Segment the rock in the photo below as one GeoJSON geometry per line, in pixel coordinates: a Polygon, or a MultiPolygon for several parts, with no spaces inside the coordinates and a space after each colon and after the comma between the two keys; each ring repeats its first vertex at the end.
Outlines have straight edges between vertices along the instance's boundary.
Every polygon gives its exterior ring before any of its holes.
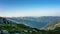
{"type": "Polygon", "coordinates": [[[24,30],[24,32],[29,32],[26,30],[24,30]]]}
{"type": "Polygon", "coordinates": [[[19,33],[12,33],[15,34],[21,34],[19,33]]]}
{"type": "Polygon", "coordinates": [[[1,33],[5,34],[9,34],[10,33],[6,30],[2,30],[1,33]]]}
{"type": "Polygon", "coordinates": [[[1,30],[0,33],[1,34],[1,30]]]}

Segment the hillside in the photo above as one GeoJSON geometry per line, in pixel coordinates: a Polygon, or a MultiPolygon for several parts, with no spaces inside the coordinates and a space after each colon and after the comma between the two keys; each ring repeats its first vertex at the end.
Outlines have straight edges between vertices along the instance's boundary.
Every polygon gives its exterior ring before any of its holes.
{"type": "Polygon", "coordinates": [[[15,22],[19,24],[24,24],[33,28],[39,28],[37,29],[44,27],[45,27],[52,23],[56,23],[55,22],[60,20],[60,17],[54,16],[56,17],[52,16],[46,16],[42,17],[18,17],[6,18],[7,20],[15,22]]]}
{"type": "Polygon", "coordinates": [[[6,18],[2,17],[0,17],[0,34],[60,34],[60,21],[56,21],[51,23],[52,24],[48,24],[45,28],[44,26],[44,29],[41,30],[36,28],[33,28],[24,24],[19,24],[15,22],[7,20],[6,18]]]}
{"type": "Polygon", "coordinates": [[[57,21],[53,23],[48,25],[48,26],[45,27],[46,30],[53,30],[58,27],[60,27],[60,21],[57,21]]]}
{"type": "Polygon", "coordinates": [[[38,29],[27,26],[23,24],[18,24],[11,21],[9,21],[5,18],[4,17],[0,17],[0,34],[18,34],[16,33],[21,34],[38,34],[40,32],[37,32],[38,29]]]}
{"type": "Polygon", "coordinates": [[[46,27],[48,28],[44,29],[46,30],[50,33],[48,34],[60,34],[60,21],[56,21],[58,22],[53,23],[46,27]]]}

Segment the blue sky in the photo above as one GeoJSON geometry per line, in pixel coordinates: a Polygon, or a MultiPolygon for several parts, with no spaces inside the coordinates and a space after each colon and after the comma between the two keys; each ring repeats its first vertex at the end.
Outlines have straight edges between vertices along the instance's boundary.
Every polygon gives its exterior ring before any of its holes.
{"type": "Polygon", "coordinates": [[[60,12],[60,0],[0,0],[0,16],[13,17],[28,16],[60,16],[59,14],[60,12]]]}

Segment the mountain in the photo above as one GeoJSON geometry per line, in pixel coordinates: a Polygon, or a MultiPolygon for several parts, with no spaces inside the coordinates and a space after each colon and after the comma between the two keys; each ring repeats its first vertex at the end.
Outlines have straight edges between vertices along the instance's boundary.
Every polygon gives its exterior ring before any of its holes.
{"type": "Polygon", "coordinates": [[[46,16],[42,17],[18,17],[6,18],[7,20],[15,22],[19,24],[24,24],[33,28],[39,28],[37,29],[42,28],[48,26],[48,25],[60,20],[60,17],[54,16],[55,17],[51,16],[46,16]]]}
{"type": "Polygon", "coordinates": [[[9,17],[9,18],[8,17],[0,17],[0,34],[4,33],[4,34],[60,34],[60,17],[51,17],[49,16],[49,17],[14,17],[14,18],[11,18],[9,17]],[[35,26],[35,27],[32,27],[32,26],[35,26]],[[39,28],[36,28],[36,27],[39,27],[39,28]],[[31,25],[32,23],[33,25],[31,25]],[[44,23],[46,23],[44,24],[44,23]],[[27,24],[28,23],[28,24],[27,24]],[[40,24],[40,25],[39,25],[40,24]],[[43,27],[42,27],[43,26],[43,27]],[[41,27],[41,28],[40,28],[41,27]]]}
{"type": "Polygon", "coordinates": [[[6,33],[9,32],[11,34],[11,33],[15,33],[18,32],[16,33],[21,32],[22,34],[23,30],[25,32],[32,29],[32,28],[23,24],[18,24],[12,21],[10,21],[3,17],[0,17],[0,34],[8,34],[6,33]],[[3,30],[3,33],[2,32],[3,30]],[[5,31],[6,31],[6,32],[5,33],[5,31]]]}
{"type": "Polygon", "coordinates": [[[56,22],[51,24],[46,27],[45,30],[46,30],[48,34],[60,34],[60,21],[58,21],[56,22]]]}
{"type": "Polygon", "coordinates": [[[31,26],[27,26],[23,24],[19,24],[11,20],[10,22],[10,20],[5,18],[6,17],[0,17],[0,34],[40,34],[40,32],[38,32],[38,29],[30,27],[31,26]]]}
{"type": "Polygon", "coordinates": [[[60,27],[60,21],[56,21],[58,22],[55,22],[45,27],[44,29],[49,30],[53,30],[58,27],[60,27]]]}

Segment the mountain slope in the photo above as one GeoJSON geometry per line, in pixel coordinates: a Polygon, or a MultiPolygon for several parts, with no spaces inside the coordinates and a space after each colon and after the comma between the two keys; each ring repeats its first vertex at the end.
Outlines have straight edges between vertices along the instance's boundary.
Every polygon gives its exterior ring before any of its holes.
{"type": "Polygon", "coordinates": [[[60,27],[60,21],[58,21],[56,22],[51,24],[46,27],[45,28],[45,29],[49,30],[53,30],[57,27],[60,27]]]}
{"type": "MultiPolygon", "coordinates": [[[[2,31],[8,31],[8,33],[10,33],[10,34],[15,34],[18,33],[18,34],[60,34],[60,21],[51,22],[51,24],[48,23],[48,25],[44,27],[44,29],[42,30],[36,28],[33,28],[24,24],[18,24],[18,23],[16,23],[15,21],[12,20],[8,20],[7,18],[4,18],[4,17],[0,17],[0,32],[2,31]],[[45,30],[44,29],[45,29],[45,30]]],[[[28,21],[23,19],[25,23],[25,21],[28,21]]],[[[6,34],[7,32],[2,32],[6,34]]],[[[29,22],[31,22],[28,20],[29,22]]],[[[44,19],[46,19],[44,18],[44,19]]],[[[10,19],[10,18],[9,19],[10,19]]],[[[1,34],[1,33],[0,34],[1,34]]]]}
{"type": "Polygon", "coordinates": [[[5,18],[11,21],[15,22],[19,24],[24,24],[33,28],[40,28],[48,26],[50,24],[56,22],[54,21],[59,21],[60,19],[60,17],[57,17],[48,16],[44,17],[17,17],[9,18],[5,18]]]}
{"type": "Polygon", "coordinates": [[[30,27],[23,24],[18,24],[14,22],[10,21],[3,17],[0,17],[0,34],[7,34],[7,32],[11,34],[16,34],[14,33],[23,34],[39,34],[37,33],[41,34],[40,33],[36,31],[39,29],[35,29],[30,27]]]}

